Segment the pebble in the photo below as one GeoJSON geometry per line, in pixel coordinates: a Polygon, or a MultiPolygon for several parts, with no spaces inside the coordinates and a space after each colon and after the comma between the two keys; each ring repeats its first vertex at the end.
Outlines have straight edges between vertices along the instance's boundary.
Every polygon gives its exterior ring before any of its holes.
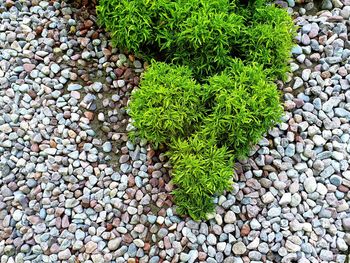
{"type": "Polygon", "coordinates": [[[112,151],[112,144],[109,142],[105,142],[102,147],[103,147],[103,151],[108,153],[112,151]]]}
{"type": "Polygon", "coordinates": [[[82,87],[82,86],[78,84],[69,84],[67,88],[68,91],[77,91],[83,88],[82,87]]]}
{"type": "Polygon", "coordinates": [[[304,188],[307,193],[312,193],[316,191],[317,187],[316,179],[313,177],[309,177],[305,179],[304,184],[304,188]]]}
{"type": "Polygon", "coordinates": [[[280,216],[281,212],[281,208],[279,207],[273,207],[270,209],[269,210],[267,214],[269,217],[276,217],[280,216]]]}
{"type": "Polygon", "coordinates": [[[229,211],[225,214],[224,218],[224,222],[228,224],[231,224],[236,222],[236,216],[233,211],[229,211]]]}
{"type": "Polygon", "coordinates": [[[120,238],[117,238],[110,240],[107,245],[109,250],[112,251],[114,251],[118,249],[120,245],[122,240],[120,238]]]}
{"type": "Polygon", "coordinates": [[[58,252],[58,259],[63,260],[67,260],[71,258],[71,252],[68,248],[62,251],[58,252]]]}
{"type": "Polygon", "coordinates": [[[234,244],[233,244],[232,248],[232,252],[236,255],[243,255],[246,251],[246,247],[244,243],[240,241],[238,242],[234,244]]]}
{"type": "Polygon", "coordinates": [[[90,241],[86,243],[85,248],[85,252],[89,254],[93,253],[96,250],[98,246],[95,242],[91,241],[90,241]]]}
{"type": "Polygon", "coordinates": [[[134,243],[136,246],[141,248],[144,247],[145,244],[143,243],[145,242],[140,239],[136,239],[135,238],[134,243]]]}

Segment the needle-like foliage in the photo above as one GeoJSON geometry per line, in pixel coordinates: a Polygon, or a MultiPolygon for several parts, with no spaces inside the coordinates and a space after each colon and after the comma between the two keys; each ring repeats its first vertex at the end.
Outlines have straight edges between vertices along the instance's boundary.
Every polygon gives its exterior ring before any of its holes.
{"type": "Polygon", "coordinates": [[[155,37],[155,33],[153,29],[155,22],[156,24],[158,11],[159,6],[155,0],[148,1],[142,0],[99,0],[99,4],[96,9],[100,23],[105,26],[107,30],[111,33],[111,37],[113,44],[120,48],[139,53],[144,48],[148,45],[152,44],[155,37]]]}
{"type": "Polygon", "coordinates": [[[165,52],[167,60],[177,64],[190,66],[199,79],[204,76],[213,74],[224,69],[230,59],[232,50],[232,43],[236,42],[239,38],[241,30],[244,26],[242,17],[229,11],[234,7],[229,1],[225,0],[204,1],[198,0],[178,0],[173,2],[173,5],[168,6],[167,16],[162,18],[163,24],[157,28],[157,40],[161,51],[165,52]]]}
{"type": "Polygon", "coordinates": [[[240,57],[248,63],[253,62],[257,63],[263,66],[267,74],[272,80],[281,79],[285,79],[286,73],[290,70],[288,61],[290,57],[291,50],[296,29],[290,16],[284,10],[274,6],[258,5],[253,12],[249,12],[246,21],[248,21],[246,28],[242,32],[242,37],[237,46],[240,57]]]}
{"type": "Polygon", "coordinates": [[[245,156],[248,153],[251,146],[258,142],[266,131],[275,124],[279,122],[282,112],[282,108],[280,104],[280,95],[274,83],[267,79],[261,66],[254,64],[245,67],[242,62],[237,61],[219,75],[214,76],[209,79],[209,85],[206,85],[208,105],[210,105],[211,111],[205,118],[202,132],[210,138],[216,139],[218,145],[225,145],[239,157],[245,156]]]}
{"type": "Polygon", "coordinates": [[[194,220],[205,218],[208,213],[212,212],[214,207],[213,200],[213,195],[218,194],[222,194],[223,191],[232,189],[233,167],[232,157],[228,152],[227,147],[217,147],[214,140],[203,140],[199,135],[194,135],[187,140],[180,139],[174,140],[170,145],[171,149],[168,154],[173,165],[172,180],[177,187],[173,192],[177,206],[177,211],[181,214],[189,214],[194,220]]]}
{"type": "Polygon", "coordinates": [[[168,153],[173,167],[173,182],[177,188],[173,191],[179,214],[189,214],[193,219],[201,219],[214,210],[213,196],[231,188],[233,157],[244,157],[249,152],[249,148],[259,140],[265,132],[279,121],[282,114],[282,108],[279,102],[279,93],[273,81],[285,78],[288,66],[295,30],[292,20],[285,10],[267,4],[266,0],[101,0],[97,8],[98,20],[110,33],[115,46],[141,55],[146,59],[155,58],[163,62],[154,62],[145,72],[138,89],[133,92],[129,105],[129,112],[136,130],[134,136],[142,137],[155,144],[166,143],[170,149],[168,153]]]}
{"type": "Polygon", "coordinates": [[[144,75],[139,89],[135,90],[129,103],[129,113],[133,120],[134,126],[138,128],[137,135],[157,144],[168,142],[173,138],[181,137],[185,137],[191,134],[194,130],[199,121],[203,119],[204,107],[201,97],[202,87],[193,80],[191,70],[183,66],[175,66],[160,62],[153,62],[144,75]]]}

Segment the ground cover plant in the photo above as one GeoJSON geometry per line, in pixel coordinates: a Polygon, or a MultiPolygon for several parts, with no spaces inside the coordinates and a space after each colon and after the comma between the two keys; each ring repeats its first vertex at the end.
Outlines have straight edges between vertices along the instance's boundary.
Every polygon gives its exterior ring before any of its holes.
{"type": "Polygon", "coordinates": [[[150,67],[144,74],[138,89],[133,92],[129,105],[129,113],[137,130],[132,135],[145,138],[154,145],[165,144],[169,147],[168,155],[173,166],[172,177],[177,188],[173,192],[179,213],[189,215],[195,219],[202,219],[214,209],[213,197],[232,188],[233,166],[233,158],[246,156],[251,146],[259,140],[266,131],[280,120],[282,109],[279,102],[279,94],[273,81],[284,78],[286,73],[295,30],[291,18],[285,11],[267,3],[263,0],[249,1],[206,0],[100,0],[97,10],[99,21],[110,32],[114,45],[149,60],[153,58],[161,62],[153,60],[150,67]]]}

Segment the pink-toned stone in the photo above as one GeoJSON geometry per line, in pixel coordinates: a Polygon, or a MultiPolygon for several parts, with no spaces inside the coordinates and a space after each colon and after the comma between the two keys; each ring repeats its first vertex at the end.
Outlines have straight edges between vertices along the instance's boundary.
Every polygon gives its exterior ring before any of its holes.
{"type": "Polygon", "coordinates": [[[37,67],[35,66],[37,65],[26,63],[22,65],[24,66],[23,67],[26,72],[30,72],[37,67]]]}
{"type": "Polygon", "coordinates": [[[62,223],[61,224],[62,228],[68,228],[70,223],[69,220],[68,216],[66,215],[64,215],[62,219],[62,223]]]}
{"type": "Polygon", "coordinates": [[[79,92],[77,91],[71,91],[71,95],[70,93],[71,97],[72,97],[78,100],[79,100],[81,96],[79,92]]]}
{"type": "Polygon", "coordinates": [[[32,144],[31,147],[31,151],[35,152],[39,152],[39,145],[37,144],[32,144]]]}
{"type": "Polygon", "coordinates": [[[40,222],[40,218],[37,216],[33,216],[35,215],[32,216],[28,216],[27,218],[30,223],[34,225],[38,224],[40,222]]]}
{"type": "Polygon", "coordinates": [[[53,244],[52,244],[50,248],[50,252],[54,254],[58,253],[59,251],[60,246],[56,243],[55,243],[53,244]]]}

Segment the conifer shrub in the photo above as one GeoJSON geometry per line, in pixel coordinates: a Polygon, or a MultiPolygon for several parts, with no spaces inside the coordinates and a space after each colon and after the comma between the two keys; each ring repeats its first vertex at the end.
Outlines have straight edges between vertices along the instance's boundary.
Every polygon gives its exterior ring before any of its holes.
{"type": "Polygon", "coordinates": [[[266,72],[267,76],[273,80],[280,79],[285,79],[286,74],[289,70],[289,65],[288,61],[290,57],[291,48],[293,45],[293,38],[296,32],[295,27],[291,18],[285,10],[273,6],[257,5],[251,10],[255,10],[246,14],[249,23],[243,31],[242,36],[237,46],[241,58],[248,63],[254,62],[263,66],[266,72]]]}
{"type": "Polygon", "coordinates": [[[168,16],[163,18],[164,24],[157,29],[157,39],[161,51],[164,51],[166,61],[182,65],[186,65],[190,66],[198,79],[215,73],[224,69],[231,59],[231,55],[233,48],[232,44],[238,41],[243,24],[243,17],[229,11],[234,7],[229,1],[225,0],[204,1],[196,0],[189,1],[187,0],[177,0],[169,9],[168,16]],[[175,15],[173,10],[176,10],[175,15]]]}
{"type": "Polygon", "coordinates": [[[175,66],[160,62],[153,62],[144,75],[140,84],[140,88],[134,91],[129,106],[129,114],[133,120],[133,125],[138,128],[136,135],[156,144],[168,142],[173,138],[181,137],[185,137],[191,134],[200,120],[204,118],[204,107],[201,94],[202,90],[201,86],[192,78],[192,73],[189,68],[182,66],[175,66]]]}
{"type": "Polygon", "coordinates": [[[237,60],[228,68],[220,74],[209,78],[209,84],[205,85],[207,106],[210,108],[203,122],[203,129],[200,131],[209,138],[216,139],[218,146],[226,146],[231,150],[239,157],[246,156],[249,152],[250,147],[258,142],[270,127],[279,122],[283,112],[280,103],[280,95],[274,83],[267,79],[261,65],[251,64],[245,67],[242,62],[237,60]]]}
{"type": "Polygon", "coordinates": [[[110,33],[113,43],[118,47],[141,55],[148,59],[155,57],[167,62],[190,66],[196,77],[199,80],[223,70],[233,58],[240,58],[248,62],[257,62],[263,65],[271,79],[284,78],[288,68],[288,60],[290,56],[290,50],[293,44],[293,37],[295,30],[292,20],[286,11],[271,5],[266,5],[266,1],[262,0],[252,1],[204,0],[150,0],[146,1],[140,0],[100,0],[97,8],[97,12],[100,24],[105,26],[110,33]]]}
{"type": "Polygon", "coordinates": [[[137,54],[148,60],[154,58],[161,62],[153,61],[142,77],[139,88],[132,93],[129,105],[129,113],[137,130],[131,135],[144,138],[156,145],[164,143],[169,147],[168,155],[173,166],[172,179],[177,188],[173,192],[179,214],[189,214],[193,219],[205,219],[206,215],[214,210],[213,196],[221,194],[232,187],[233,158],[246,156],[251,146],[260,140],[264,133],[279,121],[282,114],[282,108],[279,101],[279,93],[273,81],[284,78],[288,68],[288,62],[295,32],[294,24],[286,11],[269,4],[265,0],[100,0],[97,8],[98,20],[110,33],[115,46],[137,54]]]}
{"type": "Polygon", "coordinates": [[[189,214],[194,220],[206,218],[207,213],[212,212],[214,208],[213,195],[223,193],[223,191],[232,189],[233,165],[233,158],[226,147],[218,147],[213,140],[207,140],[196,134],[187,139],[180,139],[174,140],[170,145],[170,150],[168,154],[173,165],[172,180],[177,187],[173,192],[177,206],[177,211],[181,214],[189,214]]]}
{"type": "Polygon", "coordinates": [[[99,21],[106,29],[110,33],[113,44],[119,48],[139,53],[145,48],[153,43],[155,36],[154,27],[156,22],[157,22],[160,4],[159,6],[155,0],[146,1],[144,0],[99,0],[99,3],[96,9],[99,21]]]}

